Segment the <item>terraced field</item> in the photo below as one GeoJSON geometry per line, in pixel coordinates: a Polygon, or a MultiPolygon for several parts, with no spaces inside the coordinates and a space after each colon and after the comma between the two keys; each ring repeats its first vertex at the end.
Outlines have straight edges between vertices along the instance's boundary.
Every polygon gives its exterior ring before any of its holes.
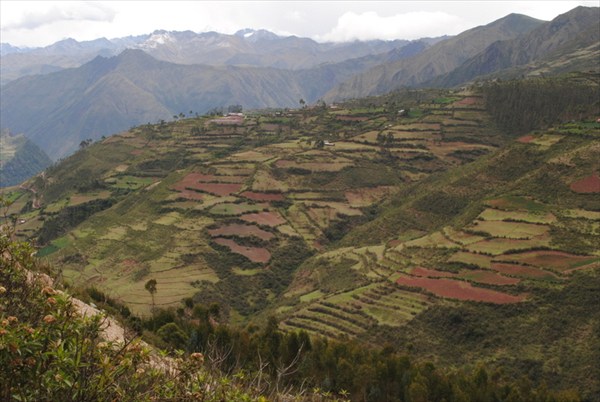
{"type": "MultiPolygon", "coordinates": [[[[26,203],[40,203],[23,214],[17,226],[21,237],[32,236],[46,224],[45,220],[69,207],[84,207],[95,200],[114,199],[115,204],[47,243],[40,254],[63,265],[65,274],[75,284],[95,284],[113,296],[136,304],[137,311],[148,313],[148,296],[142,292],[144,281],[161,274],[156,296],[166,303],[196,294],[237,298],[235,309],[251,309],[274,295],[266,290],[260,295],[242,287],[277,282],[272,276],[287,246],[301,239],[311,252],[323,252],[353,226],[369,220],[371,211],[406,186],[452,167],[462,165],[493,151],[505,139],[490,123],[480,97],[467,93],[454,93],[445,104],[427,100],[414,102],[407,116],[390,115],[382,107],[346,106],[341,109],[279,112],[279,117],[267,114],[249,115],[230,124],[206,117],[142,126],[108,138],[73,156],[68,170],[91,180],[86,186],[73,186],[66,172],[51,171],[27,184],[28,190],[11,189],[15,202],[11,211],[26,210],[26,203]],[[235,282],[240,275],[251,280],[247,283],[235,282]],[[126,269],[119,261],[136,261],[126,269]]],[[[323,291],[323,297],[300,308],[286,323],[308,326],[307,317],[316,316],[319,328],[332,334],[362,334],[371,324],[401,325],[431,303],[438,303],[449,295],[423,295],[415,288],[403,289],[396,283],[401,275],[434,283],[468,284],[474,288],[485,286],[519,297],[510,289],[525,280],[553,280],[598,262],[588,255],[557,256],[549,263],[540,263],[549,256],[527,257],[530,250],[553,250],[553,234],[566,218],[588,222],[594,212],[588,208],[554,210],[530,197],[510,195],[489,199],[470,223],[457,228],[448,225],[431,232],[409,231],[387,239],[384,245],[354,248],[341,255],[322,254],[330,264],[348,264],[326,288],[308,286],[297,298],[323,291]],[[336,314],[340,315],[338,329],[328,324],[336,314]]],[[[561,142],[566,135],[545,133],[518,144],[547,150],[561,142]]],[[[594,189],[594,175],[569,179],[576,195],[582,187],[594,189]]]]}

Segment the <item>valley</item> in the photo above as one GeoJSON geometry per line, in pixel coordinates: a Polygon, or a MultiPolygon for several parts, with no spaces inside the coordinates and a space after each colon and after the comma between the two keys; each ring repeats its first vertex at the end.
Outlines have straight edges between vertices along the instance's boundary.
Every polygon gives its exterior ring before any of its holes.
{"type": "Polygon", "coordinates": [[[249,28],[229,35],[158,30],[148,35],[88,41],[65,40],[44,48],[22,49],[3,43],[0,151],[0,367],[0,396],[17,400],[52,399],[71,391],[75,401],[98,384],[111,384],[111,400],[162,400],[435,401],[439,400],[592,401],[600,399],[600,91],[598,8],[580,6],[547,22],[515,13],[452,36],[414,40],[384,40],[326,43],[249,28]],[[71,308],[70,294],[121,325],[124,345],[102,340],[101,318],[78,317],[71,308]],[[45,273],[44,283],[36,283],[34,271],[45,273]]]}

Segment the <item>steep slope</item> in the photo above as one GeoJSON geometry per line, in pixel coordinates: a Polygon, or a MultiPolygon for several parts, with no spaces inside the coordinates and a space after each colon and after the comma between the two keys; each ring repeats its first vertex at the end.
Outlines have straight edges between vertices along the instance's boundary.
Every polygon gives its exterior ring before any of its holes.
{"type": "Polygon", "coordinates": [[[344,99],[379,94],[405,86],[416,86],[441,74],[448,73],[498,40],[515,38],[519,35],[531,31],[543,22],[523,15],[512,14],[486,25],[471,29],[449,39],[439,42],[420,54],[412,58],[376,67],[341,84],[326,95],[325,100],[344,99]]]}
{"type": "Polygon", "coordinates": [[[49,157],[38,147],[30,140],[23,135],[12,136],[7,130],[3,130],[0,134],[0,187],[6,187],[16,185],[37,174],[52,163],[49,157]]]}
{"type": "MultiPolygon", "coordinates": [[[[535,385],[545,381],[552,388],[574,388],[591,400],[598,399],[598,308],[599,270],[598,196],[600,189],[597,110],[598,76],[587,73],[555,79],[495,83],[476,92],[440,90],[405,91],[331,107],[213,119],[204,117],[136,127],[83,149],[17,189],[10,189],[6,197],[15,201],[9,212],[24,211],[16,227],[20,238],[36,237],[42,247],[37,254],[61,265],[65,277],[73,286],[96,286],[146,316],[153,306],[176,309],[182,303],[220,303],[222,318],[244,325],[276,316],[289,334],[299,330],[333,339],[351,339],[358,344],[390,345],[389,350],[412,351],[420,358],[455,367],[483,365],[508,372],[511,378],[528,377],[535,385]],[[537,127],[525,136],[498,130],[492,119],[504,120],[511,110],[517,117],[536,116],[537,127]],[[555,123],[544,115],[547,103],[557,103],[564,112],[555,123]],[[509,100],[490,106],[490,88],[509,100]],[[143,285],[153,278],[158,289],[152,296],[143,285]],[[568,88],[593,96],[569,97],[568,88]],[[526,101],[544,94],[540,103],[526,101]],[[510,97],[496,87],[508,88],[510,97]]],[[[183,317],[186,311],[163,316],[183,317]]]]}
{"type": "Polygon", "coordinates": [[[600,68],[598,61],[600,54],[600,29],[597,24],[600,19],[600,8],[578,7],[558,17],[515,39],[495,42],[482,52],[469,60],[450,73],[426,83],[435,86],[455,86],[469,81],[477,77],[481,77],[494,73],[503,77],[518,76],[518,74],[545,73],[576,71],[586,71],[600,68]]]}
{"type": "Polygon", "coordinates": [[[600,241],[599,224],[600,165],[597,159],[599,123],[588,120],[537,131],[516,139],[513,144],[475,162],[400,189],[374,220],[348,234],[339,246],[317,255],[303,264],[276,309],[287,329],[301,329],[335,338],[349,336],[379,344],[395,344],[441,364],[473,364],[478,359],[492,366],[502,367],[517,376],[527,373],[556,387],[570,384],[583,392],[590,401],[600,396],[598,364],[600,339],[596,331],[600,319],[595,300],[600,288],[600,241]]]}

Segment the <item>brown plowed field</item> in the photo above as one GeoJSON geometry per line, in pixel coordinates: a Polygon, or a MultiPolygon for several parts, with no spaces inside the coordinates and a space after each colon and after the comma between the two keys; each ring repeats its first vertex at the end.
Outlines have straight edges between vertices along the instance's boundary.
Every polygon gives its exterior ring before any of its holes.
{"type": "Polygon", "coordinates": [[[517,278],[513,278],[500,275],[494,272],[486,270],[462,270],[458,276],[458,277],[476,282],[494,285],[514,285],[520,282],[521,280],[517,278]]]}
{"type": "Polygon", "coordinates": [[[460,300],[465,300],[485,302],[500,304],[515,303],[524,300],[524,296],[515,296],[500,292],[476,287],[465,281],[458,281],[450,279],[417,278],[405,276],[399,278],[396,282],[401,285],[422,288],[440,297],[449,298],[460,300]]]}
{"type": "Polygon", "coordinates": [[[540,251],[532,251],[514,254],[507,256],[510,260],[549,269],[555,270],[561,272],[574,268],[576,265],[594,262],[598,258],[591,256],[581,256],[559,251],[547,250],[540,251]]]}
{"type": "Polygon", "coordinates": [[[517,139],[518,142],[523,143],[529,143],[534,140],[534,137],[531,135],[525,135],[527,136],[523,136],[517,139]]]}
{"type": "Polygon", "coordinates": [[[491,265],[491,269],[507,275],[533,279],[543,279],[556,278],[556,276],[551,273],[537,268],[515,264],[505,263],[501,263],[493,262],[491,265]]]}
{"type": "Polygon", "coordinates": [[[226,183],[197,183],[193,188],[199,190],[209,193],[220,196],[225,196],[234,194],[240,191],[242,187],[242,184],[226,183]]]}
{"type": "Polygon", "coordinates": [[[215,243],[228,247],[231,251],[235,253],[240,254],[247,258],[253,262],[260,263],[266,263],[270,260],[271,256],[270,252],[264,248],[250,247],[242,246],[238,244],[234,241],[229,239],[221,238],[215,238],[215,243]]]}
{"type": "Polygon", "coordinates": [[[283,224],[286,222],[278,213],[272,212],[260,212],[258,213],[254,213],[242,215],[240,218],[247,222],[255,223],[261,225],[265,225],[273,227],[283,224]]]}
{"type": "Polygon", "coordinates": [[[575,182],[570,185],[571,190],[578,193],[600,193],[600,178],[597,173],[575,182]]]}

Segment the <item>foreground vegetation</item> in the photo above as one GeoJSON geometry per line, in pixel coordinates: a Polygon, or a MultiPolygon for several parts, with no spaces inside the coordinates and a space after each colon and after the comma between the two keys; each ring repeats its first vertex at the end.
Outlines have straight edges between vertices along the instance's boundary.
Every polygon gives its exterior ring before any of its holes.
{"type": "MultiPolygon", "coordinates": [[[[406,401],[449,400],[576,401],[579,397],[573,392],[551,393],[544,387],[535,389],[525,380],[518,385],[505,382],[499,373],[488,374],[483,366],[470,375],[458,371],[442,372],[430,364],[413,364],[406,356],[398,356],[388,350],[373,351],[351,342],[329,342],[324,339],[310,340],[305,333],[280,333],[273,321],[263,329],[254,328],[252,332],[231,330],[223,326],[214,326],[210,321],[210,310],[197,305],[193,310],[197,325],[180,319],[162,326],[154,335],[172,347],[187,337],[177,324],[193,328],[196,349],[205,353],[174,352],[173,357],[158,355],[138,338],[117,342],[107,342],[102,337],[103,320],[101,315],[82,317],[67,294],[57,291],[34,274],[40,265],[31,255],[32,250],[27,244],[12,242],[6,230],[0,238],[0,253],[2,257],[0,269],[0,398],[4,400],[27,401],[52,400],[103,401],[186,400],[223,401],[309,400],[314,401],[341,400],[406,401]]],[[[147,324],[156,326],[159,317],[147,324]]]]}

